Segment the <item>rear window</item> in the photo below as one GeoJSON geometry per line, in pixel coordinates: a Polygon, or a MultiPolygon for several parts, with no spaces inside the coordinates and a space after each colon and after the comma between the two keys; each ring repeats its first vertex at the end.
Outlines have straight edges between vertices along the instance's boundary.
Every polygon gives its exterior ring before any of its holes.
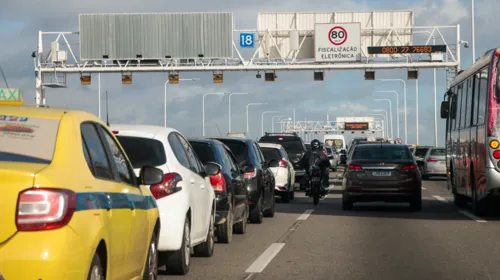
{"type": "Polygon", "coordinates": [[[0,161],[9,162],[15,162],[38,163],[47,164],[52,161],[56,143],[59,124],[59,120],[27,117],[21,116],[10,116],[0,115],[0,161]]]}
{"type": "Polygon", "coordinates": [[[411,155],[406,147],[402,146],[384,145],[360,145],[355,148],[352,158],[355,159],[380,160],[388,160],[407,159],[411,159],[411,155]]]}
{"type": "Polygon", "coordinates": [[[215,157],[215,154],[212,149],[208,143],[192,142],[190,142],[190,143],[198,157],[202,163],[211,162],[218,162],[215,157]]]}
{"type": "Polygon", "coordinates": [[[445,156],[446,154],[446,150],[444,149],[432,149],[430,154],[434,156],[445,156]]]}
{"type": "Polygon", "coordinates": [[[124,149],[134,169],[141,168],[147,165],[156,167],[165,164],[167,160],[163,144],[159,141],[154,139],[126,136],[117,136],[117,138],[124,149]]]}
{"type": "Polygon", "coordinates": [[[235,157],[238,163],[239,164],[240,164],[248,159],[248,149],[247,145],[243,142],[223,139],[217,139],[220,141],[224,143],[231,151],[235,157]]]}
{"type": "Polygon", "coordinates": [[[291,137],[262,137],[259,142],[264,143],[268,143],[281,144],[287,152],[287,153],[292,154],[296,154],[303,153],[304,151],[304,147],[300,139],[301,138],[291,137]]]}
{"type": "Polygon", "coordinates": [[[330,146],[339,147],[337,148],[342,148],[344,144],[344,141],[341,139],[329,139],[325,140],[325,145],[330,146]]]}
{"type": "Polygon", "coordinates": [[[276,160],[280,161],[282,158],[281,154],[279,149],[262,147],[261,146],[261,150],[266,160],[276,160]]]}
{"type": "Polygon", "coordinates": [[[418,157],[425,157],[426,154],[429,149],[430,148],[416,148],[415,152],[415,156],[418,157]]]}

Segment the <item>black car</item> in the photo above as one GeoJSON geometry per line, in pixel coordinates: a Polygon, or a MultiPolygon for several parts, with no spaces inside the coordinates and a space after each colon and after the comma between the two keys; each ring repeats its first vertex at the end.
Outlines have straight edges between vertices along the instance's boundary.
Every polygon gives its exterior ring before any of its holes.
{"type": "Polygon", "coordinates": [[[406,145],[393,144],[371,144],[357,145],[348,161],[346,171],[344,172],[342,206],[344,210],[351,210],[354,202],[409,202],[412,209],[417,211],[421,210],[422,202],[421,186],[422,180],[415,161],[409,149],[406,145]]]}
{"type": "Polygon", "coordinates": [[[424,159],[427,153],[432,147],[430,146],[418,146],[414,148],[413,154],[416,160],[419,169],[423,174],[423,170],[424,164],[425,164],[424,159]]]}
{"type": "Polygon", "coordinates": [[[238,167],[236,159],[228,147],[218,140],[210,139],[189,138],[188,140],[198,157],[203,163],[212,162],[218,163],[221,167],[221,172],[210,177],[210,181],[216,195],[216,219],[218,222],[216,230],[217,241],[221,243],[231,243],[233,231],[237,234],[244,234],[246,231],[246,226],[249,214],[248,194],[243,177],[242,170],[238,167]]]}
{"type": "Polygon", "coordinates": [[[264,133],[266,134],[259,139],[259,143],[271,143],[278,144],[282,145],[289,156],[295,171],[296,182],[301,182],[303,177],[304,177],[305,171],[301,164],[303,158],[307,151],[306,145],[304,144],[303,140],[299,137],[297,133],[264,133]]]}
{"type": "Polygon", "coordinates": [[[229,137],[218,137],[213,138],[225,144],[231,151],[235,157],[240,168],[243,169],[244,180],[249,194],[250,213],[249,218],[252,223],[262,223],[263,217],[274,217],[275,211],[275,201],[274,197],[275,181],[274,175],[269,167],[276,167],[280,164],[275,161],[266,162],[258,144],[252,139],[229,137]]]}

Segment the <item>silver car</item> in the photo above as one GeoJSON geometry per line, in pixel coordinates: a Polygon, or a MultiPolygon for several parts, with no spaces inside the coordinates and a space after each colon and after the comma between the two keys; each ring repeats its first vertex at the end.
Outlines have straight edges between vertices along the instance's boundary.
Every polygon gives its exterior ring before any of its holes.
{"type": "Polygon", "coordinates": [[[422,177],[424,180],[428,180],[430,176],[446,176],[446,149],[438,147],[433,147],[429,149],[424,158],[424,164],[423,168],[422,177]]]}

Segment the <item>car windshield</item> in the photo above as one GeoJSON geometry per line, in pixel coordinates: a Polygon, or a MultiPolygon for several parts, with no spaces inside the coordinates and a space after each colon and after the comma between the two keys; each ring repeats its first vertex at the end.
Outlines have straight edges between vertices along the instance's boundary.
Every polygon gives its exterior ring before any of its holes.
{"type": "Polygon", "coordinates": [[[281,144],[287,152],[287,153],[292,154],[298,154],[303,152],[304,148],[300,140],[300,138],[294,137],[264,137],[258,142],[267,143],[281,144]]]}
{"type": "Polygon", "coordinates": [[[154,139],[138,137],[124,136],[116,136],[125,151],[134,169],[142,168],[144,166],[154,166],[156,167],[165,164],[167,160],[163,144],[159,141],[154,139]]]}
{"type": "Polygon", "coordinates": [[[220,141],[224,143],[231,151],[240,165],[244,162],[248,160],[248,154],[249,156],[248,148],[245,142],[241,141],[237,141],[225,139],[217,139],[220,141]]]}
{"type": "Polygon", "coordinates": [[[444,149],[432,149],[430,153],[430,155],[435,156],[445,156],[446,154],[446,150],[444,149]]]}
{"type": "Polygon", "coordinates": [[[0,162],[14,162],[37,163],[48,164],[52,161],[56,143],[59,125],[59,120],[51,119],[25,117],[21,116],[0,116],[0,162]]]}
{"type": "Polygon", "coordinates": [[[273,159],[276,160],[280,161],[282,158],[281,154],[279,150],[275,148],[261,147],[261,150],[266,160],[266,161],[273,160],[273,159]]]}
{"type": "Polygon", "coordinates": [[[208,143],[198,142],[193,142],[189,141],[195,152],[202,163],[211,162],[218,162],[215,157],[215,154],[208,143]]]}
{"type": "Polygon", "coordinates": [[[388,145],[359,145],[354,150],[352,158],[357,160],[361,159],[366,160],[390,160],[407,159],[411,159],[411,155],[406,147],[402,146],[388,145]]]}

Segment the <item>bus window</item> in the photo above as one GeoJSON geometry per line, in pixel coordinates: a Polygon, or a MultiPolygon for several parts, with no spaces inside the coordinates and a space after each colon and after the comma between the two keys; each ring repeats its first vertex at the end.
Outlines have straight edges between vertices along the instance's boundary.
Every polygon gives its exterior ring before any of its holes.
{"type": "Polygon", "coordinates": [[[464,81],[459,87],[459,93],[461,96],[461,103],[460,120],[460,124],[459,128],[465,128],[466,118],[466,111],[467,100],[466,84],[464,81]]]}
{"type": "Polygon", "coordinates": [[[457,100],[455,116],[455,125],[454,130],[458,130],[460,127],[461,106],[462,97],[461,92],[462,92],[461,87],[461,86],[462,85],[458,85],[457,88],[456,94],[457,100]]]}
{"type": "Polygon", "coordinates": [[[472,97],[473,99],[473,92],[472,88],[473,82],[473,77],[469,77],[467,81],[467,88],[464,88],[464,92],[466,95],[466,101],[467,99],[466,105],[465,122],[464,127],[466,127],[466,128],[471,126],[471,112],[473,104],[472,97]]]}
{"type": "Polygon", "coordinates": [[[480,80],[479,91],[480,95],[479,96],[478,119],[478,125],[485,124],[486,112],[487,95],[488,91],[488,67],[486,67],[481,70],[479,77],[480,75],[480,80]]]}
{"type": "Polygon", "coordinates": [[[480,76],[479,74],[475,74],[474,77],[474,101],[472,113],[472,125],[474,126],[478,124],[478,120],[479,106],[480,101],[479,97],[480,93],[479,90],[480,76]]]}
{"type": "Polygon", "coordinates": [[[457,103],[456,86],[453,90],[452,88],[452,94],[450,95],[451,101],[450,112],[449,117],[451,121],[451,123],[449,129],[451,131],[453,131],[455,129],[456,119],[457,103]]]}

